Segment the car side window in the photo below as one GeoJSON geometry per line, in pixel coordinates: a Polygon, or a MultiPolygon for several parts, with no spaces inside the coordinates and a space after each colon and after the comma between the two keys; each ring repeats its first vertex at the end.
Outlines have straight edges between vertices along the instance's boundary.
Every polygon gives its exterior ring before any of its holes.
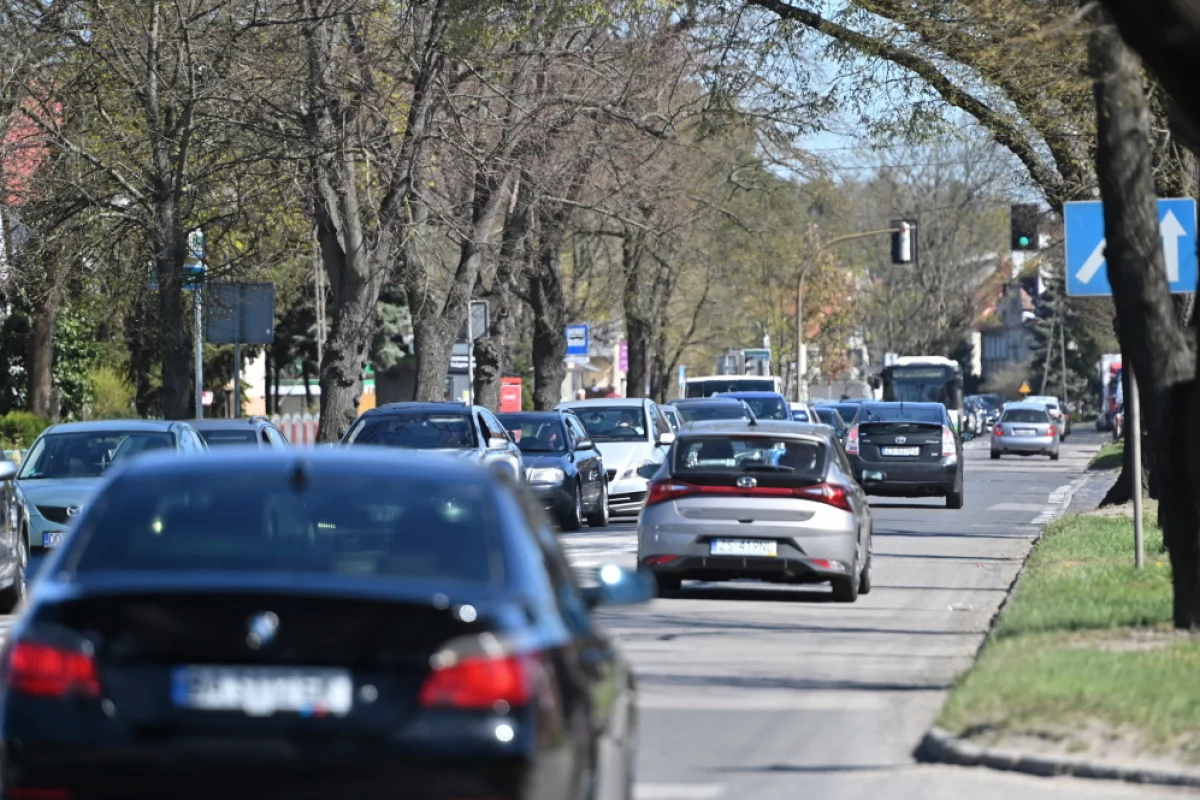
{"type": "Polygon", "coordinates": [[[511,441],[509,436],[504,426],[490,411],[485,410],[481,412],[481,418],[486,424],[488,431],[487,436],[490,437],[504,438],[511,441]]]}
{"type": "Polygon", "coordinates": [[[271,437],[270,437],[268,428],[264,427],[260,429],[260,434],[261,444],[268,447],[274,446],[271,437]]]}
{"type": "Polygon", "coordinates": [[[651,438],[655,441],[663,434],[671,430],[657,405],[651,404],[649,407],[650,414],[649,415],[652,423],[651,438]]]}
{"type": "Polygon", "coordinates": [[[269,435],[276,446],[281,447],[290,447],[290,444],[287,439],[281,431],[274,427],[270,427],[267,429],[269,435]]]}
{"type": "Polygon", "coordinates": [[[481,409],[474,414],[481,439],[481,446],[486,448],[493,432],[490,429],[484,413],[481,409]]]}
{"type": "Polygon", "coordinates": [[[587,434],[580,422],[576,419],[570,416],[564,417],[574,447],[578,448],[581,442],[587,441],[587,434]]]}

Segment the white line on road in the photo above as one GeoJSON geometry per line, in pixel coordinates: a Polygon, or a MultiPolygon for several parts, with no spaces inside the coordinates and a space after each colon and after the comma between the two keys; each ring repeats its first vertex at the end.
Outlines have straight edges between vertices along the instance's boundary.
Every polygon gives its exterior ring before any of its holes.
{"type": "Polygon", "coordinates": [[[722,794],[725,786],[718,784],[677,784],[655,783],[638,783],[634,788],[634,800],[714,800],[722,794]]]}
{"type": "Polygon", "coordinates": [[[1009,503],[1001,503],[990,506],[987,511],[1001,511],[1042,512],[1045,507],[1039,504],[1009,503]]]}
{"type": "Polygon", "coordinates": [[[1042,513],[1032,521],[1032,524],[1042,525],[1047,524],[1062,516],[1069,505],[1074,494],[1086,480],[1088,476],[1081,476],[1071,483],[1060,487],[1050,493],[1042,513]]]}
{"type": "Polygon", "coordinates": [[[867,712],[887,709],[895,700],[878,692],[844,691],[835,690],[810,692],[796,691],[764,691],[760,690],[719,695],[710,692],[685,694],[678,692],[643,692],[638,701],[638,707],[643,710],[703,712],[789,712],[798,711],[821,712],[867,712]]]}

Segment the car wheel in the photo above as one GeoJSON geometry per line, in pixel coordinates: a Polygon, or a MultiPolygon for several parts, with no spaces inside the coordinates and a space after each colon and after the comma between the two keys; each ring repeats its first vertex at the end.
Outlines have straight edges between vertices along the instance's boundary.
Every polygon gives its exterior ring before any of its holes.
{"type": "Polygon", "coordinates": [[[996,451],[992,451],[990,456],[992,460],[1000,460],[1001,456],[1000,452],[996,451]]]}
{"type": "Polygon", "coordinates": [[[1059,453],[1060,452],[1056,451],[1050,454],[1050,460],[1055,461],[1059,460],[1059,453]]]}
{"type": "Polygon", "coordinates": [[[963,506],[963,488],[960,486],[959,490],[948,493],[946,497],[946,507],[949,509],[961,509],[963,506]]]}
{"type": "Polygon", "coordinates": [[[567,509],[560,520],[561,528],[565,531],[575,532],[580,530],[583,522],[582,515],[582,494],[580,486],[577,481],[574,485],[571,507],[567,509]]]}
{"type": "Polygon", "coordinates": [[[13,613],[25,598],[26,588],[26,575],[28,560],[28,548],[26,542],[26,537],[23,532],[18,538],[14,580],[11,586],[0,592],[0,613],[7,614],[13,613]]]}
{"type": "Polygon", "coordinates": [[[608,495],[607,484],[603,483],[601,493],[597,509],[587,515],[587,523],[590,527],[597,528],[606,527],[609,523],[608,495]]]}
{"type": "Polygon", "coordinates": [[[872,562],[871,555],[868,554],[867,560],[860,577],[858,592],[859,595],[866,595],[870,593],[871,589],[871,570],[872,562]]]}
{"type": "Polygon", "coordinates": [[[681,588],[682,580],[679,576],[670,574],[660,573],[655,573],[654,576],[658,591],[659,597],[668,592],[677,591],[681,588]]]}
{"type": "Polygon", "coordinates": [[[831,580],[832,595],[835,602],[842,603],[852,603],[856,601],[860,593],[861,585],[860,577],[856,565],[849,576],[843,577],[836,577],[831,580]]]}

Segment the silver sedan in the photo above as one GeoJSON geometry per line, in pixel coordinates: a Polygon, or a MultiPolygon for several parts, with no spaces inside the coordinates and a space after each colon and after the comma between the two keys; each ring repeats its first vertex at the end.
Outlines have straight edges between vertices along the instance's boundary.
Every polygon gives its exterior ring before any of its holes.
{"type": "Polygon", "coordinates": [[[852,602],[870,590],[872,522],[868,503],[830,426],[767,421],[726,421],[685,426],[651,483],[647,503],[639,519],[638,562],[654,574],[661,592],[679,589],[683,580],[719,581],[749,578],[782,583],[831,583],[835,601],[852,602]]]}
{"type": "Polygon", "coordinates": [[[993,427],[991,441],[991,459],[996,460],[1005,454],[1036,455],[1047,455],[1052,460],[1058,460],[1061,435],[1058,425],[1045,406],[1037,403],[1014,403],[1006,405],[1000,420],[993,427]]]}

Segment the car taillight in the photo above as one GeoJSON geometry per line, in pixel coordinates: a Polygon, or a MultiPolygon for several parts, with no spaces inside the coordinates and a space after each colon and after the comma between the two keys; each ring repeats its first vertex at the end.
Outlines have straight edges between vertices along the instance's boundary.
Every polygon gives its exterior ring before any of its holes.
{"type": "Polygon", "coordinates": [[[650,506],[695,494],[701,491],[700,487],[683,482],[667,479],[650,482],[647,499],[645,505],[650,506]]]}
{"type": "Polygon", "coordinates": [[[474,655],[457,658],[445,656],[446,663],[436,664],[420,690],[419,701],[421,706],[426,708],[441,707],[446,708],[490,710],[502,702],[513,706],[527,704],[535,695],[540,667],[533,656],[525,655],[511,655],[503,656],[474,655]]]}
{"type": "Polygon", "coordinates": [[[1056,425],[1052,424],[1049,427],[1049,436],[1053,437],[1058,435],[1058,430],[1056,425]]]}
{"type": "Polygon", "coordinates": [[[1002,424],[996,423],[993,428],[993,436],[1003,436],[1003,429],[1002,424]]]}
{"type": "Polygon", "coordinates": [[[942,456],[945,457],[956,455],[956,439],[953,431],[948,427],[944,426],[942,440],[942,456]]]}
{"type": "Polygon", "coordinates": [[[63,697],[74,694],[96,697],[100,694],[98,669],[94,656],[81,651],[40,643],[19,641],[14,646],[9,656],[7,684],[12,691],[24,694],[45,697],[63,697]]]}
{"type": "Polygon", "coordinates": [[[836,484],[823,483],[797,489],[795,493],[797,497],[827,504],[848,512],[852,511],[849,497],[849,492],[846,487],[836,484]]]}
{"type": "Polygon", "coordinates": [[[851,427],[847,435],[845,445],[845,452],[848,454],[859,454],[859,427],[856,425],[851,427]]]}

